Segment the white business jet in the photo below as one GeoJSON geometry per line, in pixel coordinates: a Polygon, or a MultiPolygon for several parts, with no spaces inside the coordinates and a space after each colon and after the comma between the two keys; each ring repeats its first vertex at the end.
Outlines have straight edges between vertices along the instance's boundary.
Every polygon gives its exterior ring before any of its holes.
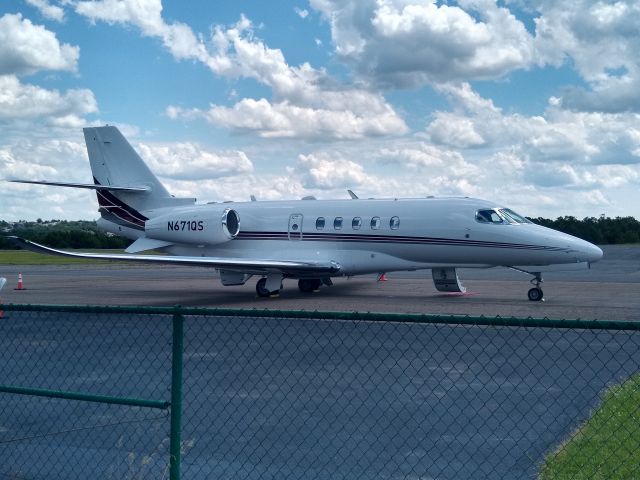
{"type": "Polygon", "coordinates": [[[135,240],[122,254],[77,253],[53,249],[17,237],[11,239],[22,248],[44,253],[84,258],[212,267],[219,269],[222,285],[243,285],[254,275],[260,276],[255,289],[261,298],[279,293],[284,278],[297,279],[301,292],[314,292],[322,285],[331,285],[332,277],[399,271],[431,269],[436,290],[446,292],[465,292],[456,272],[457,268],[509,267],[532,275],[534,287],[527,292],[531,301],[542,300],[542,272],[560,264],[571,269],[585,268],[602,257],[601,249],[586,241],[533,223],[508,208],[487,201],[469,198],[361,199],[350,191],[350,200],[316,200],[311,197],[294,201],[261,201],[196,204],[196,199],[172,197],[115,126],[95,128],[85,128],[84,132],[94,183],[86,184],[22,180],[16,182],[91,189],[96,190],[101,217],[97,225],[104,230],[135,240]],[[156,250],[162,255],[137,255],[146,250],[156,250]]]}

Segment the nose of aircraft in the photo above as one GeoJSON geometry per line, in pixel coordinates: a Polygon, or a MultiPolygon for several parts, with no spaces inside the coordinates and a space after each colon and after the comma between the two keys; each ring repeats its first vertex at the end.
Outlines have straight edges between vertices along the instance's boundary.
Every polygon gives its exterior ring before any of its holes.
{"type": "Polygon", "coordinates": [[[603,256],[603,251],[597,246],[591,243],[584,240],[573,237],[574,239],[572,247],[576,250],[577,254],[576,255],[579,261],[588,262],[596,262],[600,260],[603,256]]]}
{"type": "Polygon", "coordinates": [[[603,251],[597,246],[589,242],[571,235],[544,227],[532,225],[540,237],[544,238],[543,242],[547,245],[552,245],[564,250],[568,254],[565,258],[570,261],[567,262],[561,261],[557,263],[588,262],[598,262],[603,256],[603,251]]]}
{"type": "Polygon", "coordinates": [[[585,257],[586,257],[586,261],[591,262],[596,262],[600,260],[603,256],[603,251],[597,246],[588,242],[584,242],[587,244],[584,249],[585,257]]]}

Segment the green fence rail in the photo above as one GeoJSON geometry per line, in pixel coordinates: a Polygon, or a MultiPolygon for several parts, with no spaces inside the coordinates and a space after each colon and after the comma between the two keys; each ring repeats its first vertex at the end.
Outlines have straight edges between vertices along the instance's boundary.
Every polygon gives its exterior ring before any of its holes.
{"type": "Polygon", "coordinates": [[[0,305],[0,459],[0,479],[44,478],[185,479],[225,478],[346,479],[395,478],[640,478],[640,322],[302,311],[31,305],[0,305]]]}

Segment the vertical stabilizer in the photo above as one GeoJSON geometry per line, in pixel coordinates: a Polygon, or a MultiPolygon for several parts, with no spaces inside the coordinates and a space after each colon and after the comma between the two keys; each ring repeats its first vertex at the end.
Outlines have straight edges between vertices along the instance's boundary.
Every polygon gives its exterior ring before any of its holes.
{"type": "Polygon", "coordinates": [[[112,126],[84,128],[84,135],[95,185],[119,187],[147,187],[147,191],[96,190],[102,218],[110,222],[133,229],[142,230],[149,211],[159,208],[166,207],[193,204],[195,199],[174,198],[170,194],[116,127],[112,126]]]}

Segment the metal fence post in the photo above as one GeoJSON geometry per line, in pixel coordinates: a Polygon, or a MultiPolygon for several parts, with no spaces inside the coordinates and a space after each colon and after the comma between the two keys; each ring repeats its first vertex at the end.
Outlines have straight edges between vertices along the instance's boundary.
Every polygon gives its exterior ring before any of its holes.
{"type": "Polygon", "coordinates": [[[171,396],[171,414],[170,437],[170,480],[180,480],[181,451],[181,426],[182,404],[182,379],[183,357],[183,328],[184,318],[181,314],[175,313],[173,317],[172,354],[172,373],[171,396]]]}

